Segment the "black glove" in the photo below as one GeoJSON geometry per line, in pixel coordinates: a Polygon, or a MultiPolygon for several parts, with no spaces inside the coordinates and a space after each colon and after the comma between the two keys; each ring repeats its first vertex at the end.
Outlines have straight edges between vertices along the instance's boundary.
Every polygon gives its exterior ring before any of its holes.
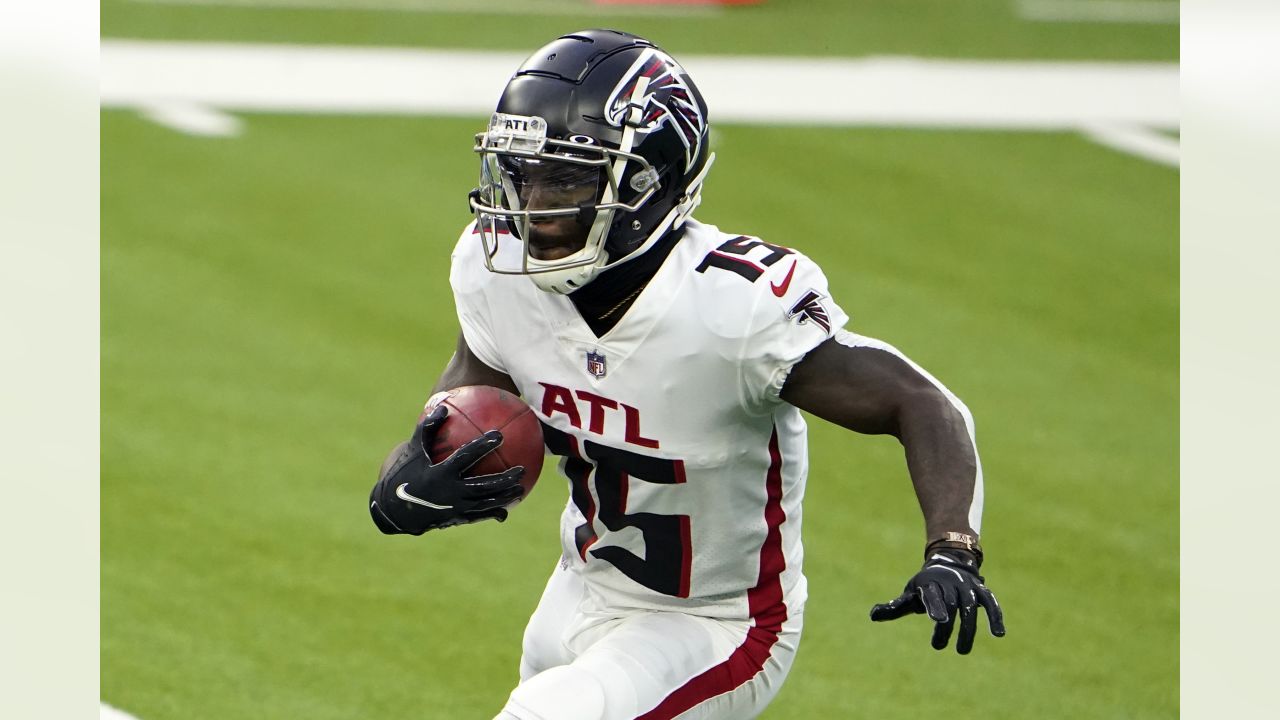
{"type": "Polygon", "coordinates": [[[380,476],[370,494],[370,513],[376,525],[383,533],[420,535],[427,531],[493,518],[503,522],[507,516],[506,507],[521,499],[523,490],[519,483],[524,473],[524,467],[516,466],[497,474],[474,477],[463,477],[464,472],[503,442],[500,431],[490,431],[464,445],[438,464],[431,464],[428,450],[437,431],[447,417],[447,407],[441,404],[417,425],[410,439],[395,448],[384,463],[380,476]]]}
{"type": "Polygon", "coordinates": [[[955,643],[958,654],[968,654],[972,648],[977,627],[977,612],[979,605],[986,610],[992,636],[1003,637],[1005,633],[1002,611],[992,592],[985,587],[983,577],[978,575],[979,563],[976,555],[963,549],[941,548],[931,552],[922,569],[909,580],[902,595],[890,602],[875,605],[870,612],[872,621],[889,621],[911,614],[926,613],[936,624],[931,645],[940,651],[946,647],[953,631],[957,614],[960,619],[960,632],[955,643]]]}

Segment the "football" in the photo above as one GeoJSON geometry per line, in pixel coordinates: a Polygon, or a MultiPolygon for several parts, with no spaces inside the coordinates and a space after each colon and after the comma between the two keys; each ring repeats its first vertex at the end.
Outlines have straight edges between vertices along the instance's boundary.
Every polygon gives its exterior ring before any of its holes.
{"type": "Polygon", "coordinates": [[[521,482],[526,497],[537,481],[544,461],[544,440],[538,418],[520,398],[502,389],[488,386],[465,386],[436,393],[428,400],[420,419],[440,404],[448,406],[448,416],[437,432],[429,451],[433,464],[442,461],[460,447],[490,430],[499,430],[503,436],[503,443],[475,464],[466,474],[472,476],[494,474],[515,466],[522,466],[526,469],[521,482]]]}

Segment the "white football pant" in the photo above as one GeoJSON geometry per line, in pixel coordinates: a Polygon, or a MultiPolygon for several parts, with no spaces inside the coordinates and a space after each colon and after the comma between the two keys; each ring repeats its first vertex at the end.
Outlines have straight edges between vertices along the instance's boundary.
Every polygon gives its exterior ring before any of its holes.
{"type": "Polygon", "coordinates": [[[741,720],[758,716],[778,692],[792,664],[799,641],[804,609],[789,609],[778,633],[751,632],[754,622],[720,620],[673,612],[635,611],[607,614],[583,608],[592,604],[576,567],[557,566],[525,631],[520,671],[521,680],[496,720],[741,720]]]}

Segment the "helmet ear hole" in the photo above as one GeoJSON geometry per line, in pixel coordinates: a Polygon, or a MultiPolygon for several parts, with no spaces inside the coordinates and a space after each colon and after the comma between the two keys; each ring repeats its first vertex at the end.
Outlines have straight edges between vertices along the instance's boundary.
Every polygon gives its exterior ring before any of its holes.
{"type": "Polygon", "coordinates": [[[643,193],[656,185],[660,185],[659,176],[659,172],[652,167],[649,167],[636,171],[632,176],[628,184],[636,193],[643,193]]]}

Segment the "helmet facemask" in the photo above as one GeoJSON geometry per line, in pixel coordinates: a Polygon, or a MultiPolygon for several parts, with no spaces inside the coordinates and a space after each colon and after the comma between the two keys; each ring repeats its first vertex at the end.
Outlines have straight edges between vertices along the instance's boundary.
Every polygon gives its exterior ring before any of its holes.
{"type": "Polygon", "coordinates": [[[584,286],[610,262],[606,243],[616,215],[634,213],[646,204],[661,187],[656,170],[644,157],[622,150],[605,147],[589,136],[575,134],[566,140],[547,138],[547,123],[540,117],[495,113],[486,132],[477,135],[474,150],[481,155],[480,186],[470,201],[484,248],[487,269],[500,274],[527,274],[542,290],[565,294],[584,286]],[[520,252],[499,252],[503,240],[521,243],[520,252]],[[567,232],[562,218],[572,218],[576,233],[567,232]]]}
{"type": "MultiPolygon", "coordinates": [[[[487,130],[476,137],[475,149],[482,157],[481,187],[473,192],[471,204],[484,245],[487,268],[498,273],[526,274],[543,290],[570,294],[593,280],[604,268],[617,266],[649,251],[669,232],[680,227],[699,204],[702,182],[714,156],[708,149],[707,108],[695,85],[675,60],[642,37],[598,28],[562,36],[533,54],[507,83],[487,130]],[[536,201],[524,186],[537,181],[535,168],[547,176],[557,169],[553,162],[583,165],[597,171],[597,193],[589,207],[570,194],[553,203],[536,201]],[[571,221],[578,222],[573,253],[549,248],[545,230],[555,228],[553,235],[564,236],[571,221]]],[[[580,188],[590,183],[574,181],[568,185],[580,188]]]]}

